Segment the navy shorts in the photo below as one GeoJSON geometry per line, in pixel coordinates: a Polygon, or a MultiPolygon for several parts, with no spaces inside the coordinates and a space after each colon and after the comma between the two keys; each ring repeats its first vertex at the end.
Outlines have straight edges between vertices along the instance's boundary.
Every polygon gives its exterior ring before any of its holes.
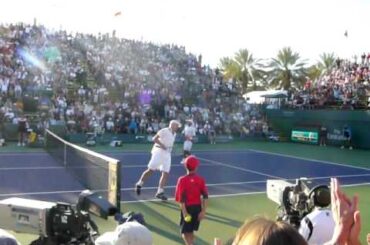
{"type": "Polygon", "coordinates": [[[201,210],[201,205],[195,205],[191,206],[187,206],[186,208],[189,215],[191,215],[192,219],[191,222],[185,222],[184,219],[182,212],[180,212],[180,223],[181,233],[191,233],[198,230],[199,228],[200,223],[198,220],[198,215],[200,214],[201,210]]]}

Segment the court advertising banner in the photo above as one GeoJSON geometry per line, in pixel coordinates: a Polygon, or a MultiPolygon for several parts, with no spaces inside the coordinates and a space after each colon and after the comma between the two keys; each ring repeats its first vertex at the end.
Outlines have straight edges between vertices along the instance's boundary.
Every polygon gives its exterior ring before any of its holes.
{"type": "Polygon", "coordinates": [[[319,136],[319,135],[317,131],[303,130],[292,130],[291,133],[291,140],[296,142],[300,142],[314,144],[318,144],[319,136]]]}

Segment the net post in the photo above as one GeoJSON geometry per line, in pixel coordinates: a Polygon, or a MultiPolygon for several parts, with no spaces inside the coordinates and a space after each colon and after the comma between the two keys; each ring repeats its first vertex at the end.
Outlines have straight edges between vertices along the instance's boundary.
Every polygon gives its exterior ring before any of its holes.
{"type": "Polygon", "coordinates": [[[121,176],[122,178],[121,173],[121,163],[119,160],[117,163],[117,187],[118,185],[117,194],[117,205],[116,203],[117,208],[119,211],[120,213],[121,211],[121,176]]]}

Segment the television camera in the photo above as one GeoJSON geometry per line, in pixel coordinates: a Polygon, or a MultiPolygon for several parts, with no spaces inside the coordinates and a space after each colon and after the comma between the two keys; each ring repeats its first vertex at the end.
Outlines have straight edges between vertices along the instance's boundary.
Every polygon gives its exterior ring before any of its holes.
{"type": "Polygon", "coordinates": [[[300,225],[301,220],[315,208],[315,207],[324,208],[329,206],[331,198],[329,189],[327,185],[316,185],[310,180],[306,178],[300,178],[296,180],[295,184],[284,180],[267,180],[267,197],[279,205],[278,209],[277,220],[286,222],[298,229],[300,225]]]}
{"type": "Polygon", "coordinates": [[[6,199],[0,201],[0,227],[7,230],[12,230],[16,232],[27,233],[39,235],[39,238],[31,243],[31,245],[78,245],[76,244],[92,245],[99,234],[98,227],[90,217],[90,213],[94,214],[105,219],[109,216],[116,215],[119,210],[107,201],[91,191],[86,190],[81,193],[75,206],[68,203],[57,202],[57,203],[15,197],[6,199]]]}

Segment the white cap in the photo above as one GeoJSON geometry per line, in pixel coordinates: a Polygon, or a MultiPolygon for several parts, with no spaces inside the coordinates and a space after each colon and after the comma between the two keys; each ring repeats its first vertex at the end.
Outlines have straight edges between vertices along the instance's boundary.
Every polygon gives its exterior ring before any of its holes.
{"type": "Polygon", "coordinates": [[[305,239],[309,245],[320,245],[330,241],[333,235],[334,231],[335,225],[331,210],[327,209],[315,209],[303,218],[300,225],[299,232],[305,239]]]}
{"type": "Polygon", "coordinates": [[[0,244],[3,245],[18,245],[18,243],[14,236],[4,230],[0,229],[0,244]]]}
{"type": "Polygon", "coordinates": [[[126,222],[116,227],[115,232],[107,232],[102,235],[95,240],[95,245],[151,245],[153,244],[151,232],[144,226],[134,220],[133,222],[126,222]]]}

